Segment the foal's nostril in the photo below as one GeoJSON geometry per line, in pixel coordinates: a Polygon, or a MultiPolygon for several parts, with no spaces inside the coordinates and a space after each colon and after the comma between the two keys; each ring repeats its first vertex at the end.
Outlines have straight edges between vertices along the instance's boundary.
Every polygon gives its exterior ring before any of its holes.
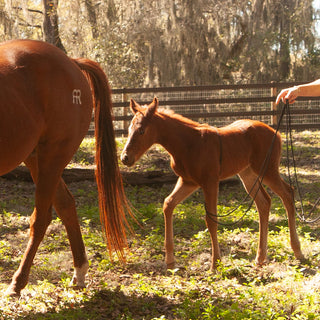
{"type": "Polygon", "coordinates": [[[127,152],[123,152],[121,155],[121,157],[120,157],[123,164],[129,167],[133,165],[134,163],[134,158],[132,156],[128,155],[128,153],[127,152]]]}
{"type": "Polygon", "coordinates": [[[121,157],[121,161],[124,163],[122,164],[127,164],[129,160],[129,158],[127,154],[122,154],[121,157]]]}

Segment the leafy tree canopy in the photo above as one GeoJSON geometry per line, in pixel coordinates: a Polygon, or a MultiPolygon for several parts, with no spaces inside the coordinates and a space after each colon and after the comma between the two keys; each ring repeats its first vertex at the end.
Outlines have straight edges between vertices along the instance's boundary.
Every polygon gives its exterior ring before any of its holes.
{"type": "Polygon", "coordinates": [[[319,39],[315,30],[315,24],[320,14],[312,7],[312,0],[254,0],[250,1],[232,0],[127,0],[63,0],[0,0],[0,35],[2,40],[14,38],[27,38],[40,39],[53,42],[72,56],[84,56],[97,61],[103,65],[114,87],[189,85],[295,80],[302,81],[309,81],[319,77],[320,65],[319,39]]]}

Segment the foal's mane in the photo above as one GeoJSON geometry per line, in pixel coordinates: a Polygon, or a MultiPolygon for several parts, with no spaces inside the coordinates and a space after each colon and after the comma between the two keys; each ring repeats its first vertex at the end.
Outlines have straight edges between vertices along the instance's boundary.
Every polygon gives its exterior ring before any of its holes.
{"type": "Polygon", "coordinates": [[[193,127],[199,127],[208,126],[205,124],[201,124],[197,122],[183,116],[174,112],[173,110],[162,108],[158,108],[157,111],[157,113],[161,116],[165,118],[168,117],[172,119],[178,120],[180,122],[188,126],[193,127]]]}

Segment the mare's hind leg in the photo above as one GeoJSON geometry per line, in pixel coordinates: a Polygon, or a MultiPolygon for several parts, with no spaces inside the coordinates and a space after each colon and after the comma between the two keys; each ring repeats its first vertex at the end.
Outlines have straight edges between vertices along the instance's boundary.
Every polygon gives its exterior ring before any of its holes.
{"type": "MultiPolygon", "coordinates": [[[[53,200],[53,204],[58,215],[62,221],[66,228],[72,251],[75,270],[73,275],[72,284],[77,285],[81,287],[85,287],[85,276],[89,266],[82,237],[78,220],[74,198],[65,184],[61,177],[53,200]]],[[[25,162],[28,167],[35,182],[37,181],[38,171],[37,159],[35,155],[31,155],[25,162]]]]}
{"type": "Polygon", "coordinates": [[[238,174],[247,192],[251,197],[256,196],[254,200],[259,214],[259,241],[256,259],[256,264],[263,264],[267,259],[267,249],[268,227],[269,215],[271,203],[270,197],[262,186],[260,188],[258,192],[259,184],[258,182],[255,184],[257,176],[250,167],[238,174]]]}
{"type": "Polygon", "coordinates": [[[266,174],[263,182],[271,188],[281,199],[286,209],[290,234],[290,243],[294,253],[295,257],[300,260],[304,260],[304,256],[301,250],[300,242],[298,236],[296,229],[296,222],[294,200],[293,191],[291,187],[282,179],[277,169],[273,170],[268,170],[266,174]]]}
{"type": "Polygon", "coordinates": [[[89,266],[82,237],[77,215],[76,211],[75,202],[73,197],[62,179],[60,180],[57,191],[55,195],[53,204],[59,217],[60,217],[66,228],[72,251],[75,270],[71,284],[73,284],[81,287],[85,287],[85,276],[87,272],[89,266]]]}

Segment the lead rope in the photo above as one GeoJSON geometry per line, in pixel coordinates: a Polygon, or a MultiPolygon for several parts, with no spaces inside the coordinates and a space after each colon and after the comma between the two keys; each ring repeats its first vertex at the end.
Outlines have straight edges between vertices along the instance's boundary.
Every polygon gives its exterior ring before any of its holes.
{"type": "Polygon", "coordinates": [[[298,197],[297,201],[300,203],[301,213],[299,215],[299,211],[294,200],[294,194],[292,194],[293,200],[295,204],[295,209],[297,217],[303,222],[310,224],[314,223],[320,220],[320,215],[315,218],[310,220],[311,215],[317,207],[320,201],[320,196],[316,201],[307,216],[306,216],[303,204],[301,193],[301,189],[298,181],[297,174],[297,169],[294,154],[292,134],[291,116],[289,103],[287,99],[285,104],[286,112],[286,142],[287,164],[287,173],[290,186],[293,188],[293,183],[291,178],[290,169],[290,153],[291,153],[292,164],[293,168],[293,177],[295,181],[296,188],[298,197]],[[289,148],[291,151],[289,153],[289,148]],[[290,144],[290,148],[289,147],[290,144]]]}

